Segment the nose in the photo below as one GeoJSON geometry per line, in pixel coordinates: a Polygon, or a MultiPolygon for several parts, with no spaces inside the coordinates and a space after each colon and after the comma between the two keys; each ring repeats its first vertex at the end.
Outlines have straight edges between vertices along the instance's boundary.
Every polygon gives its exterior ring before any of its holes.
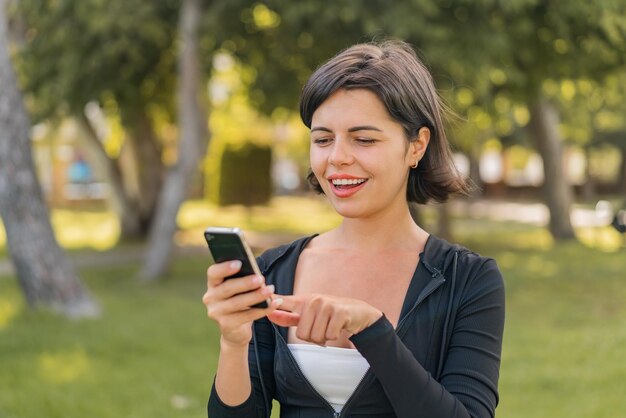
{"type": "Polygon", "coordinates": [[[351,151],[349,143],[346,139],[336,138],[332,144],[332,148],[328,157],[328,161],[330,165],[337,166],[342,166],[349,165],[354,161],[354,157],[351,151]]]}

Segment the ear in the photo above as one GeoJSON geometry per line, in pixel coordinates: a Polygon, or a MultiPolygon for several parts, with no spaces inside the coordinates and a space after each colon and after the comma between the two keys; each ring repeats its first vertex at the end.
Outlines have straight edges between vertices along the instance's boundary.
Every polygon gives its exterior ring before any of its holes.
{"type": "Polygon", "coordinates": [[[423,157],[429,144],[431,134],[430,129],[426,127],[421,127],[414,139],[410,144],[409,152],[410,156],[410,160],[411,164],[420,161],[423,157]]]}

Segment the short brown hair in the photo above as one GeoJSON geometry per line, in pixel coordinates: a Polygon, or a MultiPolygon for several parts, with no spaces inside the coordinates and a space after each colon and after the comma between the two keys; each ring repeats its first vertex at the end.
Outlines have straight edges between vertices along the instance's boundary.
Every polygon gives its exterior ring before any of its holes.
{"type": "MultiPolygon", "coordinates": [[[[386,41],[381,43],[357,44],[342,51],[317,69],[311,76],[303,88],[300,101],[300,114],[305,125],[310,129],[313,113],[324,101],[339,89],[350,89],[365,88],[375,93],[385,106],[391,117],[403,126],[408,142],[414,140],[422,127],[428,127],[432,135],[427,150],[418,167],[410,171],[407,189],[407,201],[425,204],[431,199],[440,202],[446,201],[451,194],[458,193],[467,194],[470,189],[468,182],[461,176],[454,164],[451,150],[443,126],[443,106],[437,92],[431,75],[410,45],[401,41],[386,41]]],[[[313,173],[309,172],[307,179],[317,193],[324,193],[313,173]]]]}

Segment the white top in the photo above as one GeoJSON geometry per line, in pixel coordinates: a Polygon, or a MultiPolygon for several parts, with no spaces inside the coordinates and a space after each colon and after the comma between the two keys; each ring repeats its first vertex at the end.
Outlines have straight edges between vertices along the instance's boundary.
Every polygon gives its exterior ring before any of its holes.
{"type": "Polygon", "coordinates": [[[337,413],[339,413],[362,379],[369,368],[369,364],[356,349],[350,349],[334,347],[326,347],[310,344],[287,344],[290,350],[304,375],[318,393],[327,400],[337,413]]]}

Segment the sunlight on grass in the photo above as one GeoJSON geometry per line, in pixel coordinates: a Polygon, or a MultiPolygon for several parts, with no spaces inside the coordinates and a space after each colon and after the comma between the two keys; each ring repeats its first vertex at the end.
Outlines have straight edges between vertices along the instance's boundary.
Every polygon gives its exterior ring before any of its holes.
{"type": "MultiPolygon", "coordinates": [[[[239,205],[219,207],[206,200],[191,200],[184,203],[179,212],[177,220],[181,229],[175,236],[176,243],[180,245],[204,245],[202,231],[209,226],[222,226],[239,227],[245,230],[252,230],[257,232],[280,231],[303,235],[331,229],[340,222],[340,218],[322,196],[284,197],[278,196],[273,198],[267,206],[246,207],[239,205]]],[[[51,218],[57,239],[64,248],[69,249],[89,248],[97,250],[109,250],[118,243],[120,232],[119,223],[114,213],[106,211],[77,211],[62,209],[53,209],[51,218]]],[[[0,222],[0,249],[6,248],[6,240],[4,228],[0,222]]]]}
{"type": "MultiPolygon", "coordinates": [[[[245,231],[266,232],[277,232],[295,235],[303,235],[330,230],[342,221],[323,196],[308,195],[304,196],[275,196],[267,206],[246,207],[239,205],[219,207],[206,200],[189,200],[182,205],[177,218],[180,229],[175,236],[175,242],[179,245],[204,246],[202,231],[209,226],[220,226],[239,227],[245,231]]],[[[114,214],[107,211],[81,211],[61,209],[53,209],[52,221],[58,240],[63,247],[69,249],[89,248],[97,250],[107,250],[117,246],[120,233],[119,223],[114,214]]],[[[453,219],[453,229],[456,235],[470,244],[486,240],[513,248],[522,249],[551,250],[556,244],[547,229],[516,222],[498,222],[461,215],[453,219]]],[[[578,228],[576,232],[581,244],[606,252],[620,251],[625,245],[623,237],[611,227],[597,228],[578,228]]],[[[433,206],[424,206],[422,210],[427,230],[436,234],[436,211],[433,206]]],[[[6,237],[4,228],[0,222],[0,256],[6,251],[6,237]]]]}
{"type": "Polygon", "coordinates": [[[6,232],[1,218],[0,221],[0,256],[6,248],[6,232]]]}
{"type": "Polygon", "coordinates": [[[4,300],[0,300],[0,331],[7,328],[13,319],[18,313],[20,309],[20,303],[16,301],[8,300],[2,299],[4,300]]]}
{"type": "Polygon", "coordinates": [[[244,230],[250,230],[258,232],[286,232],[303,235],[331,229],[340,223],[340,218],[332,208],[320,197],[274,197],[268,206],[257,206],[249,208],[238,205],[223,207],[218,207],[207,201],[201,200],[188,201],[182,206],[178,216],[178,223],[182,230],[176,234],[176,243],[182,245],[204,245],[203,237],[201,232],[208,226],[219,226],[238,227],[244,230]]]}
{"type": "Polygon", "coordinates": [[[577,238],[586,246],[608,252],[616,252],[623,248],[626,243],[623,236],[612,227],[611,226],[599,227],[592,227],[578,228],[576,231],[577,238]]]}
{"type": "MultiPolygon", "coordinates": [[[[96,250],[106,250],[115,246],[119,239],[120,232],[119,223],[114,213],[107,211],[87,211],[60,209],[53,209],[51,212],[51,221],[57,240],[63,248],[69,249],[90,248],[96,250]]],[[[0,254],[6,247],[6,232],[3,224],[0,221],[0,254]]]]}
{"type": "Polygon", "coordinates": [[[470,247],[478,243],[487,242],[507,248],[514,248],[520,250],[530,249],[547,251],[554,248],[555,244],[554,240],[547,229],[531,225],[509,221],[505,222],[492,221],[483,219],[461,218],[455,218],[453,225],[453,233],[460,239],[467,242],[470,247]]]}
{"type": "Polygon", "coordinates": [[[245,229],[253,229],[259,231],[268,231],[291,230],[295,232],[309,233],[324,227],[332,227],[340,221],[339,217],[334,211],[322,198],[302,197],[274,197],[267,206],[256,206],[249,208],[239,205],[223,207],[218,207],[204,200],[187,201],[182,207],[177,219],[181,228],[188,229],[212,225],[221,226],[239,226],[245,229]]]}
{"type": "Polygon", "coordinates": [[[552,237],[547,230],[540,230],[530,231],[526,233],[513,234],[512,241],[512,245],[519,248],[531,248],[546,251],[554,247],[554,241],[552,237]]]}
{"type": "Polygon", "coordinates": [[[104,250],[113,247],[118,241],[120,232],[119,223],[114,213],[105,211],[101,212],[80,212],[60,209],[52,210],[52,224],[59,242],[63,247],[71,249],[76,248],[92,248],[98,250],[104,250]]]}
{"type": "Polygon", "coordinates": [[[38,359],[39,371],[41,378],[45,381],[56,384],[66,383],[75,381],[87,374],[90,368],[90,362],[83,348],[77,348],[71,351],[56,353],[44,353],[40,355],[38,359]]]}

